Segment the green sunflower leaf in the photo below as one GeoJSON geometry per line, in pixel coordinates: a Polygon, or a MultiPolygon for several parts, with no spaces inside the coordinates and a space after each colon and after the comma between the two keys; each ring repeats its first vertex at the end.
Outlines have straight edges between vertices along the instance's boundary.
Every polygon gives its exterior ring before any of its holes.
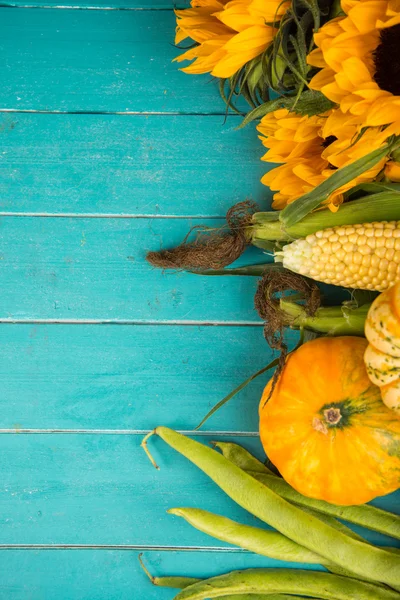
{"type": "Polygon", "coordinates": [[[311,116],[321,114],[336,106],[321,93],[310,90],[305,90],[299,97],[295,96],[288,96],[269,101],[254,109],[248,113],[238,128],[239,130],[255,120],[260,119],[266,115],[280,108],[285,108],[289,110],[295,109],[296,114],[303,116],[311,116]]]}
{"type": "Polygon", "coordinates": [[[307,90],[301,94],[296,104],[296,113],[305,116],[311,117],[311,116],[323,114],[335,106],[335,104],[328,99],[320,92],[315,91],[311,90],[307,90]]]}
{"type": "Polygon", "coordinates": [[[319,29],[320,21],[320,8],[317,0],[299,0],[298,4],[303,6],[304,7],[309,10],[313,17],[314,21],[315,30],[317,31],[319,29]]]}
{"type": "Polygon", "coordinates": [[[271,100],[254,109],[248,113],[242,122],[238,127],[239,130],[244,127],[251,122],[255,120],[260,119],[264,116],[284,106],[287,99],[281,98],[277,98],[279,99],[271,100]]]}

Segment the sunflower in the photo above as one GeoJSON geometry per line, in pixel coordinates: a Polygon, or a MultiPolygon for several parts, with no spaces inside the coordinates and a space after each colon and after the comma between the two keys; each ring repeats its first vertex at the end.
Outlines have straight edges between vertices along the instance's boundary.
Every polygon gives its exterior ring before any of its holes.
{"type": "Polygon", "coordinates": [[[263,53],[273,40],[277,30],[275,25],[285,13],[290,5],[290,1],[272,0],[232,0],[227,3],[215,0],[192,0],[190,9],[176,11],[177,21],[176,44],[189,37],[199,44],[178,57],[174,60],[180,62],[186,60],[193,60],[192,64],[182,69],[184,72],[197,74],[210,72],[213,76],[221,78],[230,78],[247,63],[263,53]]]}
{"type": "Polygon", "coordinates": [[[340,105],[341,111],[353,115],[366,126],[380,126],[400,120],[400,0],[342,0],[342,8],[346,16],[337,18],[324,25],[314,37],[317,48],[308,55],[308,63],[321,69],[313,78],[310,85],[311,89],[320,90],[327,98],[340,105]]]}
{"type": "MultiPolygon", "coordinates": [[[[308,192],[327,179],[339,168],[349,164],[382,146],[390,135],[400,133],[400,123],[386,128],[369,128],[360,136],[360,127],[354,124],[353,116],[342,113],[340,109],[334,109],[320,116],[302,116],[283,108],[264,116],[257,128],[264,146],[269,149],[262,160],[281,164],[267,173],[262,179],[262,183],[269,186],[275,192],[273,200],[273,208],[282,209],[288,204],[308,192]]],[[[385,167],[386,163],[393,173],[400,177],[400,164],[392,161],[388,155],[375,166],[347,184],[339,188],[329,197],[327,204],[332,211],[336,211],[344,199],[343,193],[358,184],[373,181],[385,167]]]]}

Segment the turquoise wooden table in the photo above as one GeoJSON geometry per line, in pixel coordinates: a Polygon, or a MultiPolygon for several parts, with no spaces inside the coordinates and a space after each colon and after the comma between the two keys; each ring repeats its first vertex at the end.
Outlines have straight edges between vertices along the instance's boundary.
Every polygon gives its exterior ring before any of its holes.
{"type": "MultiPolygon", "coordinates": [[[[3,3],[0,9],[0,210],[1,214],[0,377],[0,480],[0,598],[10,600],[169,600],[174,593],[152,587],[139,567],[138,554],[143,551],[146,564],[154,574],[214,575],[235,568],[278,564],[212,540],[165,512],[170,506],[199,506],[249,523],[253,520],[181,458],[156,441],[153,449],[162,469],[156,473],[139,447],[144,434],[159,423],[190,432],[214,403],[272,358],[251,302],[256,283],[250,278],[200,278],[186,273],[172,274],[153,271],[144,260],[145,251],[180,241],[190,226],[198,223],[219,224],[232,203],[250,196],[266,207],[269,192],[258,182],[266,167],[259,160],[263,150],[252,127],[236,132],[239,118],[231,115],[225,124],[216,86],[206,77],[188,77],[170,62],[177,52],[173,45],[174,17],[171,0],[83,0],[60,8],[50,0],[3,3]]],[[[200,440],[235,440],[262,456],[257,434],[257,402],[265,381],[259,379],[209,422],[200,440]]],[[[379,505],[398,511],[398,494],[378,501],[379,505]]],[[[369,534],[371,541],[389,543],[378,535],[369,534]]]]}

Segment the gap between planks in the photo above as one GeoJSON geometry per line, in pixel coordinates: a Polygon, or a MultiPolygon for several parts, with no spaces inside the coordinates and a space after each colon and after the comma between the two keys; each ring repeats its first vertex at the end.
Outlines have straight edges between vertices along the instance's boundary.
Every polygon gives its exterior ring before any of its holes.
{"type": "Polygon", "coordinates": [[[137,11],[170,11],[188,8],[188,6],[173,6],[169,8],[167,7],[122,7],[100,6],[89,6],[67,5],[54,5],[22,4],[4,3],[0,3],[0,8],[30,9],[47,9],[70,10],[94,10],[117,11],[128,11],[132,12],[137,11]]]}
{"type": "Polygon", "coordinates": [[[159,546],[127,545],[121,545],[71,544],[0,544],[0,550],[107,550],[130,551],[155,552],[212,552],[249,554],[249,551],[241,548],[234,548],[214,546],[159,546]]]}
{"type": "Polygon", "coordinates": [[[23,324],[29,324],[34,325],[38,324],[51,325],[110,325],[153,326],[167,326],[202,327],[212,327],[216,326],[229,327],[261,327],[265,324],[261,321],[205,321],[173,320],[169,321],[157,320],[159,321],[143,320],[138,321],[130,320],[112,320],[90,319],[53,319],[13,318],[0,318],[0,324],[10,324],[14,325],[23,324]]]}
{"type": "MultiPolygon", "coordinates": [[[[144,436],[155,430],[123,430],[81,429],[36,429],[10,428],[8,429],[0,429],[0,434],[24,434],[41,435],[45,434],[78,435],[117,435],[144,436]]],[[[215,436],[222,437],[250,437],[259,438],[259,432],[230,431],[212,431],[176,430],[181,434],[194,437],[211,437],[215,436]]]]}
{"type": "MultiPolygon", "coordinates": [[[[210,112],[205,113],[201,112],[183,112],[173,111],[169,112],[159,111],[149,111],[145,112],[135,111],[98,111],[94,110],[90,111],[81,110],[50,110],[22,109],[6,108],[0,108],[0,113],[33,114],[45,114],[80,115],[95,115],[95,116],[99,115],[136,116],[142,116],[146,117],[151,116],[184,116],[207,117],[239,117],[244,118],[246,114],[237,114],[232,112],[226,113],[226,111],[210,112]]],[[[2,7],[0,4],[0,10],[2,7]]]]}
{"type": "Polygon", "coordinates": [[[216,215],[218,216],[202,215],[175,215],[141,214],[129,214],[107,213],[100,214],[96,213],[57,213],[35,212],[11,212],[0,212],[0,217],[22,217],[59,218],[66,218],[101,219],[163,219],[186,220],[196,220],[200,219],[205,220],[225,220],[226,216],[216,215]]]}

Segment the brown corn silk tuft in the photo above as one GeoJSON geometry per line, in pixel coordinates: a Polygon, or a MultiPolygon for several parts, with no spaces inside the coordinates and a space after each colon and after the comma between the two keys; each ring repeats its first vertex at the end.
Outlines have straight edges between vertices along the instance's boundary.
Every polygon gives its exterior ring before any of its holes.
{"type": "Polygon", "coordinates": [[[246,233],[246,228],[250,225],[252,216],[258,209],[257,205],[249,200],[237,204],[228,210],[226,217],[227,225],[219,229],[210,229],[200,226],[193,227],[180,245],[175,248],[148,252],[147,261],[154,267],[165,269],[173,269],[199,271],[210,269],[220,269],[230,264],[240,257],[249,243],[246,233]],[[195,238],[192,242],[188,240],[193,232],[196,232],[195,238]]]}
{"type": "Polygon", "coordinates": [[[255,307],[260,317],[264,322],[264,336],[270,347],[280,352],[279,363],[274,373],[269,394],[266,401],[270,399],[286,361],[288,349],[284,339],[284,329],[291,324],[287,314],[281,308],[278,294],[283,294],[289,291],[298,293],[303,301],[305,310],[308,316],[313,316],[321,304],[321,295],[318,286],[312,281],[290,271],[284,269],[279,271],[266,271],[258,284],[255,296],[255,307]]]}

